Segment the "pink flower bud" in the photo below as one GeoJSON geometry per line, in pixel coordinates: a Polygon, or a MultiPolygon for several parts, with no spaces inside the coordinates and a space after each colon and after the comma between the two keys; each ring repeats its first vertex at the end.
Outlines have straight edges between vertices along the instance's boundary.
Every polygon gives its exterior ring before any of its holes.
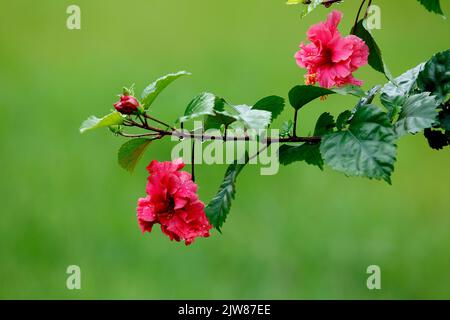
{"type": "Polygon", "coordinates": [[[120,101],[114,104],[114,108],[119,112],[123,114],[132,114],[136,112],[139,106],[139,102],[138,101],[134,96],[128,95],[123,95],[120,97],[120,101]]]}

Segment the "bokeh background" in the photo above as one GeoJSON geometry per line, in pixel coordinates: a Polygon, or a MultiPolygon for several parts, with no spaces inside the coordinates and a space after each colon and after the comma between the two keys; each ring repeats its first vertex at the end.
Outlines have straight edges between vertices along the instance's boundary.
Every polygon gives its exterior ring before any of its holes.
{"type": "MultiPolygon", "coordinates": [[[[450,267],[449,150],[438,152],[430,150],[421,134],[400,140],[398,159],[392,185],[360,178],[348,178],[327,168],[324,172],[300,162],[284,168],[276,176],[260,176],[257,167],[248,167],[238,179],[238,193],[222,235],[214,231],[210,239],[199,239],[190,247],[171,241],[156,228],[152,234],[141,235],[135,219],[136,198],[144,195],[146,178],[145,166],[151,159],[168,160],[172,143],[165,141],[152,144],[133,176],[122,170],[116,162],[116,153],[123,140],[104,130],[79,135],[78,126],[87,116],[107,114],[123,86],[135,83],[138,92],[160,75],[186,69],[194,75],[178,80],[153,104],[154,115],[169,121],[180,115],[191,98],[203,90],[213,92],[235,103],[253,103],[265,95],[276,94],[286,97],[289,89],[303,81],[303,71],[296,66],[293,55],[310,25],[324,19],[330,9],[320,8],[301,21],[299,6],[287,6],[283,0],[182,0],[178,1],[154,0],[113,1],[109,0],[3,1],[0,23],[0,103],[2,123],[0,127],[1,176],[0,257],[0,298],[137,299],[247,299],[450,298],[450,267]],[[82,290],[66,290],[66,267],[73,264],[80,265],[82,274],[82,290]],[[366,268],[373,264],[380,265],[382,273],[382,290],[368,291],[366,268]],[[69,4],[79,4],[82,15],[82,30],[68,30],[66,9],[69,4]]],[[[382,15],[382,29],[373,31],[393,74],[397,75],[449,47],[450,22],[428,12],[416,0],[378,0],[382,15]]],[[[301,111],[301,134],[309,134],[319,113],[326,111],[336,114],[356,104],[353,97],[332,96],[324,103],[317,101],[301,111]]],[[[212,197],[221,181],[226,166],[202,166],[197,169],[200,197],[206,202],[212,197]]],[[[346,14],[340,30],[347,32],[353,23],[359,1],[348,1],[336,7],[346,14]]],[[[364,89],[385,82],[383,76],[366,66],[356,75],[366,81],[364,89]]],[[[287,107],[277,124],[293,116],[287,107]]],[[[450,3],[442,0],[444,11],[450,14],[450,3]]]]}

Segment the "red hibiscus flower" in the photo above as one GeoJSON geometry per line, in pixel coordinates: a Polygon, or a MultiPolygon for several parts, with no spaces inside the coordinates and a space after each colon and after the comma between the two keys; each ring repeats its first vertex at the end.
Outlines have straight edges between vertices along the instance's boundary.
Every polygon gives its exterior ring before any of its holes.
{"type": "Polygon", "coordinates": [[[197,185],[193,182],[190,174],[181,170],[184,166],[182,159],[178,159],[171,162],[159,162],[155,160],[151,162],[147,168],[150,174],[146,188],[147,196],[138,200],[137,214],[138,222],[142,232],[151,232],[153,225],[157,223],[161,225],[162,232],[169,236],[171,240],[180,241],[185,241],[186,246],[191,244],[196,237],[208,237],[211,226],[205,214],[204,205],[199,199],[197,195],[197,185]]]}
{"type": "Polygon", "coordinates": [[[302,42],[300,46],[301,50],[296,53],[295,57],[299,66],[307,69],[306,84],[313,85],[318,81],[320,86],[327,88],[335,86],[342,86],[347,84],[362,85],[362,81],[355,79],[352,74],[355,71],[360,67],[368,63],[369,49],[363,40],[353,34],[342,38],[337,27],[342,17],[342,13],[338,11],[333,11],[328,17],[327,21],[312,26],[307,33],[308,38],[312,43],[305,45],[302,42]]]}

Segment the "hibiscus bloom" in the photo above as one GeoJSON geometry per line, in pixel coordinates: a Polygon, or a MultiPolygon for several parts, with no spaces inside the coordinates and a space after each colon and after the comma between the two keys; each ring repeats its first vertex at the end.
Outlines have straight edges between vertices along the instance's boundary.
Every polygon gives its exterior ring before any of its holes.
{"type": "Polygon", "coordinates": [[[204,205],[199,199],[197,195],[197,185],[193,182],[190,174],[181,170],[184,166],[182,159],[178,159],[171,162],[160,162],[153,160],[147,168],[150,174],[146,188],[147,196],[138,200],[137,215],[139,225],[143,233],[151,231],[154,224],[160,223],[162,232],[169,236],[171,240],[180,241],[185,241],[186,246],[191,244],[196,237],[209,237],[209,231],[212,227],[207,218],[204,209],[204,205]]]}
{"type": "Polygon", "coordinates": [[[305,84],[314,85],[317,81],[323,88],[330,88],[334,86],[343,86],[349,84],[361,86],[363,82],[354,78],[352,73],[362,66],[366,65],[368,61],[369,49],[363,40],[353,34],[342,38],[337,26],[342,18],[342,13],[336,10],[329,14],[327,21],[314,25],[308,30],[307,35],[311,43],[308,44],[300,43],[300,50],[296,53],[295,57],[299,66],[307,69],[305,84]]]}

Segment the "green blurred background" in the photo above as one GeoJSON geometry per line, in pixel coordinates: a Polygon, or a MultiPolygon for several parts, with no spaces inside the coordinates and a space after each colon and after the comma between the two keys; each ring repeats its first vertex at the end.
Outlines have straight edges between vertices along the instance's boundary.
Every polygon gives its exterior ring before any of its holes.
{"type": "MultiPolygon", "coordinates": [[[[247,299],[450,298],[450,210],[448,205],[450,172],[444,165],[450,160],[449,150],[432,151],[421,134],[400,140],[398,161],[392,184],[348,177],[327,168],[324,172],[302,163],[284,167],[274,176],[260,176],[257,166],[247,168],[239,178],[237,198],[221,235],[214,231],[210,239],[199,239],[191,246],[172,242],[157,229],[151,234],[141,235],[135,219],[136,198],[144,195],[146,178],[145,166],[151,159],[168,160],[172,143],[166,141],[153,144],[132,176],[116,164],[116,152],[123,140],[104,130],[79,135],[78,126],[87,116],[107,114],[123,85],[136,84],[137,92],[160,75],[179,70],[189,70],[194,76],[178,80],[154,104],[154,115],[166,120],[175,119],[194,95],[205,90],[221,95],[233,103],[251,103],[271,93],[285,96],[290,87],[303,81],[303,71],[296,66],[293,55],[310,25],[324,19],[329,11],[321,7],[304,19],[300,19],[300,6],[287,6],[283,0],[179,0],[139,0],[15,1],[3,1],[0,23],[0,76],[2,123],[0,130],[1,143],[0,298],[141,298],[145,299],[206,298],[247,299]],[[66,290],[66,267],[73,264],[80,265],[82,274],[82,290],[66,290]],[[369,291],[366,286],[366,268],[373,264],[380,265],[382,273],[382,290],[369,291]],[[66,29],[66,6],[75,3],[81,7],[82,30],[66,29]]],[[[373,32],[393,73],[397,75],[449,47],[450,22],[425,11],[416,0],[375,0],[382,10],[382,29],[373,32]]],[[[301,111],[301,134],[310,132],[318,115],[326,110],[335,114],[354,105],[354,98],[333,96],[326,103],[316,102],[301,111]]],[[[214,195],[223,176],[225,166],[201,166],[197,172],[201,198],[206,202],[214,195]]],[[[347,1],[337,7],[346,14],[340,30],[350,30],[360,1],[347,1]]],[[[356,75],[366,81],[365,88],[384,81],[383,76],[366,66],[356,75]]],[[[287,107],[277,124],[291,117],[291,110],[287,107]]],[[[444,11],[450,14],[450,3],[442,0],[444,11]]]]}

